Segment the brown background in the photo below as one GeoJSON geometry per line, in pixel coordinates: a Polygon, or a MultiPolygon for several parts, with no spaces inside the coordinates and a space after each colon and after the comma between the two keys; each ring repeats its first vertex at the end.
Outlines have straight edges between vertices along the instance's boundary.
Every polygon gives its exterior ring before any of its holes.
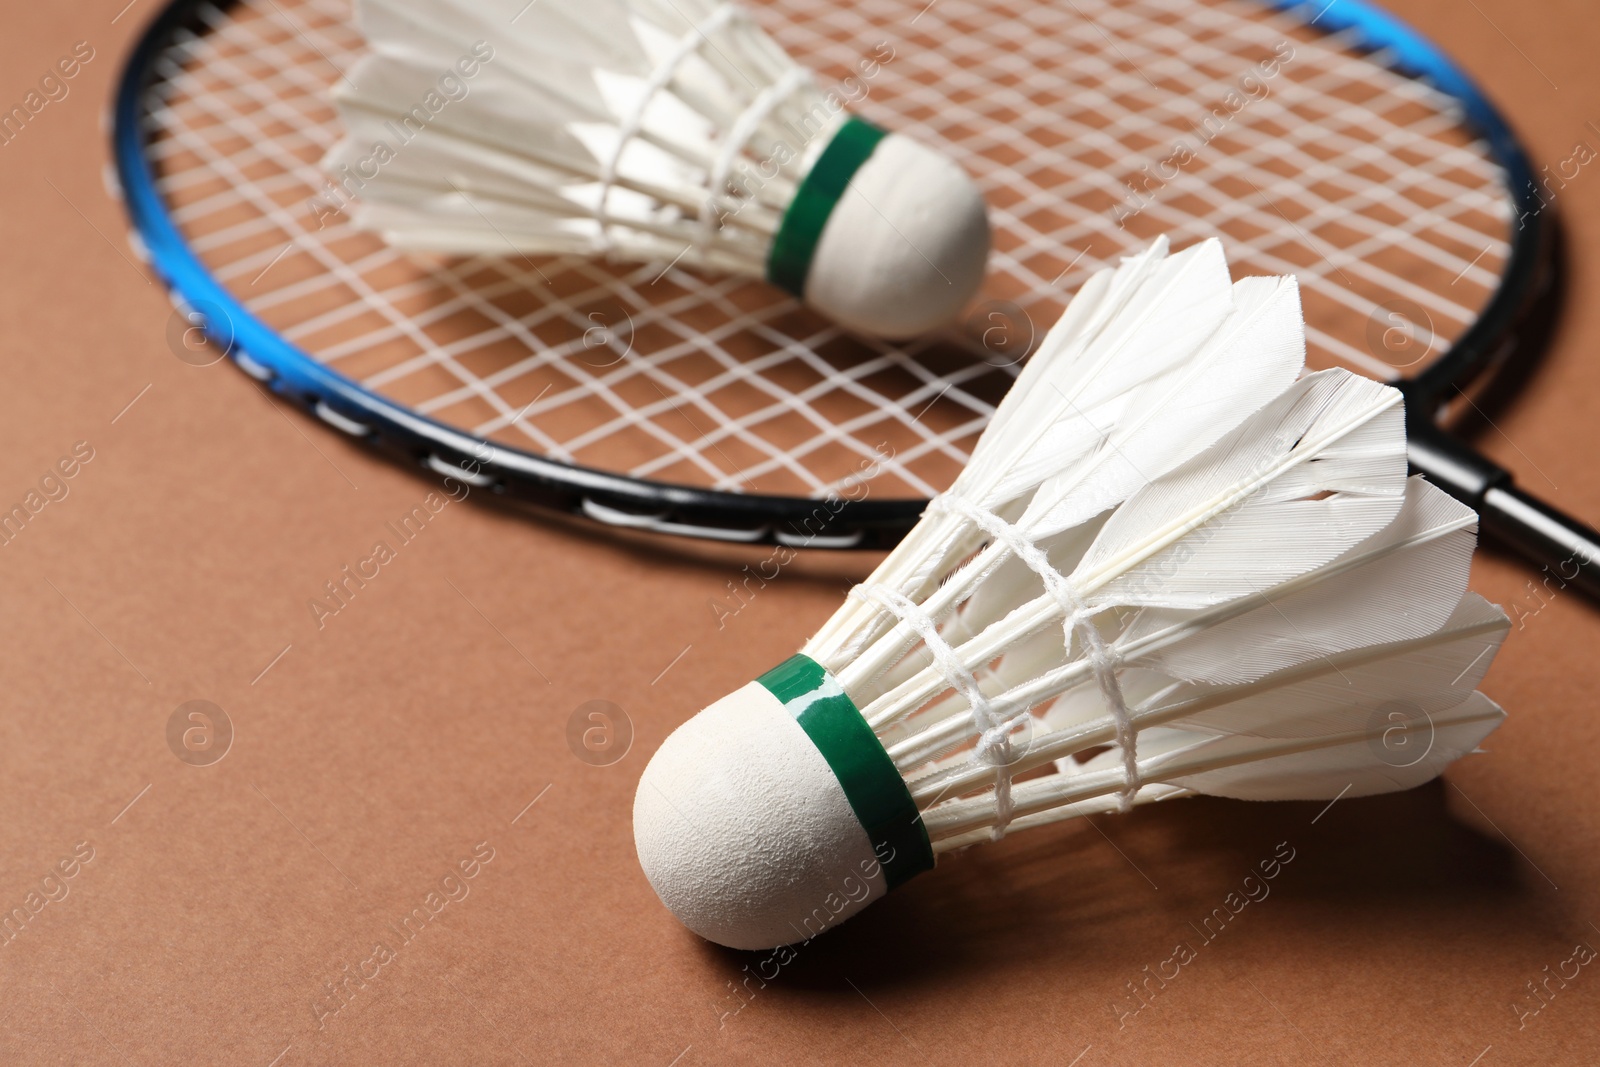
{"type": "MultiPolygon", "coordinates": [[[[127,250],[120,207],[104,192],[101,114],[128,41],[155,5],[13,5],[0,36],[0,99],[11,102],[79,39],[97,51],[70,91],[0,152],[0,328],[6,368],[0,399],[0,500],[8,507],[79,440],[96,456],[0,556],[0,911],[22,905],[58,861],[87,840],[95,856],[0,954],[0,1063],[621,1063],[848,1062],[1525,1064],[1596,1061],[1600,968],[1587,967],[1519,1030],[1525,987],[1600,935],[1600,812],[1593,783],[1600,742],[1593,683],[1600,613],[1571,593],[1541,607],[1520,564],[1481,553],[1474,584],[1522,617],[1485,686],[1511,713],[1489,748],[1428,789],[1332,807],[1195,801],[1033,833],[963,855],[803,951],[779,977],[742,1002],[730,989],[757,960],[700,943],[660,908],[634,861],[628,812],[643,762],[676,723],[793,650],[873,559],[819,555],[795,564],[719,632],[708,603],[755,553],[629,538],[573,522],[532,523],[488,507],[452,504],[319,633],[305,603],[432,488],[269,401],[236,370],[185,366],[169,352],[167,299],[127,250]],[[445,911],[319,1030],[312,1003],[451,870],[485,840],[495,856],[445,911]],[[1161,960],[1281,841],[1296,857],[1252,905],[1136,1015],[1124,985],[1161,960]],[[220,704],[237,730],[231,752],[213,767],[186,767],[167,748],[172,711],[193,698],[220,704]],[[591,698],[620,704],[637,732],[628,755],[608,768],[580,763],[565,741],[569,714],[591,698]]],[[[1539,164],[1567,158],[1578,139],[1600,147],[1600,34],[1585,0],[1399,0],[1393,6],[1465,61],[1519,126],[1539,164]]],[[[1573,299],[1546,367],[1481,443],[1534,489],[1600,518],[1600,178],[1586,170],[1558,199],[1571,242],[1573,299]]]]}

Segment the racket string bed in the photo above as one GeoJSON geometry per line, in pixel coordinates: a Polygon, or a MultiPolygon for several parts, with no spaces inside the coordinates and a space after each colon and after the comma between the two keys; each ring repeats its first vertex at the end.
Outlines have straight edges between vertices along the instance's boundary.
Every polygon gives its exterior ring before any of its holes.
{"type": "MultiPolygon", "coordinates": [[[[352,226],[347,208],[360,189],[319,166],[340,131],[329,93],[364,52],[346,0],[246,0],[235,5],[196,4],[154,60],[140,101],[146,156],[173,222],[206,269],[271,331],[367,391],[490,444],[502,459],[520,452],[689,489],[815,499],[849,490],[870,470],[870,505],[900,524],[952,480],[1025,355],[1086,275],[1168,231],[1179,242],[1221,234],[1243,273],[1295,273],[1303,284],[1313,365],[1343,364],[1392,378],[1396,369],[1368,337],[1368,322],[1395,298],[1420,307],[1441,351],[1482,309],[1505,263],[1512,219],[1502,171],[1447,96],[1364,55],[1349,35],[1325,35],[1251,0],[1080,0],[1076,3],[775,0],[753,19],[823,82],[862,70],[861,114],[929,142],[970,168],[989,201],[996,232],[984,302],[960,331],[898,345],[853,339],[764,286],[666,263],[632,269],[575,256],[439,258],[398,252],[352,226]],[[1283,41],[1296,52],[1169,180],[1137,197],[1141,167],[1158,165],[1182,138],[1194,145],[1210,111],[1283,41]],[[882,41],[873,75],[859,64],[882,41]]],[[[702,227],[730,203],[735,156],[808,80],[796,77],[737,101],[730,138],[708,165],[702,227]]],[[[376,421],[330,397],[328,408],[356,427],[376,421]]],[[[448,442],[430,442],[431,455],[452,456],[448,442]]]]}
{"type": "MultiPolygon", "coordinates": [[[[616,398],[597,377],[587,376],[579,383],[584,396],[601,396],[612,401],[618,418],[575,440],[577,447],[601,439],[625,427],[639,427],[655,434],[665,447],[663,457],[634,471],[647,477],[656,468],[683,459],[698,463],[705,476],[727,482],[727,470],[704,460],[708,453],[714,454],[719,438],[739,434],[768,453],[765,465],[743,472],[743,481],[750,481],[764,473],[786,467],[793,474],[804,476],[808,472],[793,463],[793,456],[841,439],[853,442],[847,427],[842,430],[816,413],[808,413],[823,433],[808,447],[780,450],[743,432],[773,411],[794,409],[796,400],[802,403],[810,398],[803,393],[797,397],[768,385],[767,390],[774,398],[774,407],[731,421],[715,410],[706,413],[719,421],[716,429],[691,442],[662,433],[653,419],[664,409],[682,408],[666,392],[660,404],[640,410],[616,398]]],[[[366,381],[379,388],[407,372],[433,363],[448,368],[472,394],[487,400],[497,409],[497,418],[508,425],[514,413],[507,403],[499,402],[494,382],[485,382],[465,372],[448,349],[418,344],[427,354],[366,381]]],[[[360,314],[360,309],[370,303],[393,304],[411,294],[403,292],[376,292],[364,286],[353,286],[363,299],[354,306],[329,312],[322,319],[306,322],[286,332],[286,336],[313,334],[335,324],[340,316],[360,314]]],[[[411,333],[411,341],[419,340],[410,320],[391,318],[382,332],[354,338],[329,350],[329,361],[371,345],[391,340],[395,333],[411,333]]],[[[641,365],[648,371],[650,364],[667,362],[686,351],[706,352],[704,337],[688,337],[677,348],[664,350],[641,365]]],[[[749,363],[726,356],[722,361],[727,375],[765,385],[760,376],[752,376],[749,363]]],[[[459,302],[442,304],[425,314],[441,319],[471,303],[471,293],[458,293],[459,302]]],[[[538,446],[563,459],[572,453],[546,434],[529,433],[538,446]]],[[[264,138],[264,132],[240,114],[227,115],[215,110],[211,117],[250,129],[255,139],[264,138]]],[[[444,394],[417,405],[420,410],[439,409],[462,398],[460,392],[444,394]]],[[[833,376],[830,385],[850,389],[854,378],[867,376],[876,368],[867,366],[849,377],[833,376]]],[[[374,262],[362,266],[380,267],[389,265],[395,257],[379,252],[370,257],[374,262]]],[[[821,494],[834,486],[812,476],[808,488],[821,494]]],[[[659,383],[680,395],[694,396],[678,381],[659,383]]],[[[913,475],[906,479],[917,491],[932,491],[929,485],[913,475]]],[[[942,442],[930,439],[924,448],[912,451],[912,456],[939,448],[942,442]]],[[[297,242],[310,242],[314,236],[302,226],[295,235],[297,242]]],[[[262,216],[289,230],[281,213],[262,216]]],[[[867,391],[862,399],[875,405],[882,401],[881,395],[867,391]]],[[[300,165],[308,179],[322,177],[304,162],[300,165]]],[[[551,358],[530,360],[524,367],[550,364],[551,358]]],[[[854,450],[864,458],[879,454],[859,446],[854,450]]],[[[269,296],[257,306],[269,310],[274,302],[269,296]]],[[[514,336],[516,329],[507,327],[500,337],[514,336]]],[[[538,344],[530,335],[520,339],[531,346],[538,344]]],[[[290,290],[286,295],[292,298],[304,295],[290,290]]],[[[465,347],[479,338],[468,338],[462,343],[465,347]]],[[[273,56],[289,64],[290,56],[273,56]]],[[[208,162],[217,162],[216,153],[210,153],[208,162]]],[[[342,280],[351,281],[351,276],[343,273],[342,280]]],[[[866,417],[861,423],[876,421],[866,417]]],[[[599,296],[603,285],[595,288],[599,296]]]]}
{"type": "MultiPolygon", "coordinates": [[[[467,308],[500,318],[505,337],[513,337],[537,349],[537,338],[519,330],[479,294],[455,284],[457,301],[438,304],[418,318],[388,313],[386,329],[345,342],[344,351],[357,351],[405,334],[423,351],[420,364],[443,366],[462,381],[464,389],[494,406],[502,419],[516,420],[516,412],[505,403],[492,385],[467,372],[446,347],[432,345],[417,331],[429,318],[442,319],[467,308]]],[[[330,313],[328,318],[301,323],[298,331],[286,331],[286,336],[315,333],[337,324],[337,319],[375,306],[388,310],[411,293],[373,290],[364,281],[368,272],[398,261],[401,257],[385,248],[372,254],[369,261],[348,266],[323,253],[312,232],[279,209],[266,208],[261,217],[280,230],[294,233],[296,244],[305,243],[321,256],[331,275],[361,296],[362,300],[330,313]]],[[[705,451],[660,430],[648,409],[640,413],[608,391],[602,382],[590,377],[582,383],[587,395],[609,398],[617,410],[620,423],[596,428],[602,438],[622,425],[641,427],[657,437],[672,457],[700,460],[705,451]]],[[[265,143],[268,134],[237,109],[228,114],[215,109],[211,116],[231,130],[247,129],[265,143]]],[[[560,458],[570,458],[569,448],[518,419],[517,422],[537,445],[560,458]]],[[[184,142],[197,150],[214,166],[230,167],[227,157],[208,149],[204,142],[189,138],[184,142]]],[[[299,70],[293,58],[276,52],[258,38],[251,50],[283,62],[287,69],[299,70]]],[[[418,406],[421,411],[463,399],[459,394],[446,394],[418,406]]],[[[300,163],[300,180],[310,182],[323,179],[312,163],[300,163]]],[[[724,472],[710,463],[701,463],[706,475],[725,478],[724,472]]],[[[422,292],[434,286],[432,281],[407,284],[409,289],[422,292]]],[[[404,375],[394,371],[420,369],[417,363],[390,371],[387,380],[404,375]]],[[[250,195],[263,206],[268,202],[262,190],[252,190],[250,195]]],[[[308,295],[291,289],[282,295],[294,300],[308,295]]],[[[385,375],[367,381],[378,388],[387,383],[385,375]]],[[[275,301],[268,297],[255,306],[268,310],[275,301]]],[[[596,296],[604,292],[603,279],[594,287],[596,296]]],[[[470,338],[458,343],[465,348],[476,339],[470,338]]],[[[684,341],[685,349],[696,346],[695,340],[684,341]]],[[[228,70],[229,66],[216,61],[213,67],[228,70]]],[[[505,291],[521,286],[513,279],[505,291]]],[[[674,402],[664,393],[664,406],[674,402]]],[[[344,354],[336,350],[328,358],[344,354]]]]}
{"type": "MultiPolygon", "coordinates": [[[[1344,176],[1344,172],[1309,157],[1293,157],[1307,181],[1295,182],[1261,164],[1282,161],[1283,150],[1294,151],[1302,141],[1326,139],[1344,153],[1366,153],[1365,163],[1380,166],[1394,161],[1371,143],[1339,134],[1336,129],[1302,120],[1281,124],[1291,132],[1279,138],[1255,134],[1254,125],[1294,115],[1273,93],[1249,106],[1261,109],[1258,119],[1249,110],[1224,133],[1255,144],[1247,153],[1212,151],[1206,161],[1257,187],[1272,181],[1275,194],[1288,190],[1305,199],[1309,218],[1338,221],[1366,229],[1374,241],[1345,249],[1339,262],[1373,274],[1369,280],[1382,290],[1413,289],[1411,295],[1434,301],[1433,293],[1409,285],[1401,272],[1381,271],[1368,264],[1372,256],[1423,225],[1440,222],[1439,205],[1455,205],[1458,211],[1499,207],[1498,225],[1504,225],[1506,200],[1485,190],[1496,189],[1493,167],[1480,155],[1461,147],[1449,148],[1421,166],[1409,168],[1417,177],[1474,162],[1481,173],[1476,188],[1451,183],[1433,190],[1426,202],[1406,200],[1405,220],[1396,228],[1367,218],[1363,212],[1406,191],[1398,182],[1406,173],[1392,169],[1385,184],[1349,181],[1350,195],[1343,201],[1328,201],[1314,190],[1324,178],[1344,176]]],[[[1450,117],[1432,111],[1416,127],[1396,127],[1381,113],[1350,104],[1342,115],[1329,110],[1333,92],[1351,82],[1350,74],[1387,74],[1386,93],[1438,102],[1440,96],[1410,81],[1311,42],[1296,40],[1295,47],[1316,52],[1313,62],[1326,71],[1309,83],[1285,81],[1283,90],[1299,106],[1321,111],[1345,126],[1379,129],[1383,138],[1434,138],[1456,127],[1450,117]]],[[[1123,149],[1123,142],[1105,130],[1146,138],[1161,147],[1194,138],[1197,101],[1213,99],[1216,80],[1189,78],[1180,93],[1156,101],[1175,112],[1176,125],[1154,117],[1151,108],[1135,110],[1117,103],[1117,94],[1099,93],[1093,102],[1114,118],[1104,127],[1077,123],[1070,109],[1063,115],[1042,110],[1033,128],[1053,127],[1071,134],[1068,143],[1093,149],[1123,149]]],[[[1211,198],[1212,218],[1240,221],[1265,234],[1284,229],[1270,207],[1254,208],[1224,196],[1205,182],[1192,182],[1193,193],[1211,198]]],[[[1115,196],[1125,197],[1132,191],[1101,168],[1079,163],[1071,183],[1053,188],[1034,186],[1033,197],[1041,204],[1110,186],[1115,196]]],[[[1268,245],[1246,239],[1232,244],[1268,270],[1325,276],[1331,263],[1311,266],[1268,254],[1268,245]]],[[[1449,256],[1434,243],[1408,242],[1402,250],[1457,273],[1474,266],[1470,257],[1449,256]]],[[[1049,235],[1034,234],[1032,244],[1053,239],[1069,245],[1105,233],[1107,218],[1096,214],[1072,229],[1049,235]]],[[[1170,232],[1193,232],[1194,218],[1156,204],[1170,232]]],[[[1365,316],[1372,305],[1346,293],[1337,280],[1323,287],[1365,316]]],[[[1446,303],[1440,307],[1460,323],[1469,322],[1476,309],[1446,303]]],[[[1135,29],[1117,51],[1138,56],[1142,34],[1135,29]]],[[[1131,72],[1117,88],[1131,93],[1149,86],[1131,72]]],[[[1343,354],[1373,370],[1373,358],[1346,345],[1343,354]]],[[[1072,157],[1057,153],[1035,160],[1041,168],[1061,165],[1072,157]]],[[[983,118],[956,105],[954,122],[969,122],[983,118]]],[[[1243,44],[1236,41],[1236,52],[1209,51],[1210,59],[1235,59],[1243,44]]],[[[1186,36],[1189,49],[1206,56],[1207,42],[1186,36]]],[[[1292,231],[1278,235],[1278,244],[1293,244],[1304,237],[1292,231]]],[[[991,95],[1009,101],[1018,91],[1002,85],[991,95]]],[[[1464,241],[1480,232],[1462,228],[1447,235],[1464,241]]],[[[987,85],[981,73],[959,72],[974,85],[987,85]]],[[[1196,30],[1211,9],[1195,4],[1196,30]]],[[[1504,258],[1503,239],[1490,248],[1504,258]]],[[[1229,24],[1260,28],[1257,23],[1237,20],[1229,24]]],[[[1087,15],[1118,9],[1103,4],[1087,15]]],[[[1029,280],[1041,286],[1051,281],[1037,276],[1029,280]]],[[[1063,90],[1055,95],[1064,101],[1074,95],[1063,90]]]]}

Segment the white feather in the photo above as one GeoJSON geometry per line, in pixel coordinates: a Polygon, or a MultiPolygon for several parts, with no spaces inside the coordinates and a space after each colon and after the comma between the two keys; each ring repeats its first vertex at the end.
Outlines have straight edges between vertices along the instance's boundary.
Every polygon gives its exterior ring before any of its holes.
{"type": "Polygon", "coordinates": [[[936,622],[947,652],[935,657],[912,626],[871,602],[851,601],[805,649],[839,677],[909,782],[939,848],[971,842],[971,835],[1015,815],[1026,825],[1117,805],[1127,789],[1138,803],[1206,790],[1233,796],[1318,796],[1335,778],[1355,792],[1401,787],[1431,777],[1495,726],[1500,712],[1472,693],[1505,633],[1504,615],[1464,590],[1477,521],[1472,511],[1418,478],[1407,479],[1403,418],[1397,391],[1339,370],[1295,378],[1304,350],[1297,295],[1289,282],[1250,278],[1228,287],[1227,307],[1217,316],[1217,263],[1203,245],[1159,260],[1160,247],[1092,279],[1025,372],[953,490],[1007,520],[1064,576],[1114,660],[1118,688],[1137,738],[1137,780],[1130,780],[1117,724],[1081,631],[1063,632],[1064,606],[1004,538],[992,538],[959,511],[930,514],[868,581],[902,591],[936,622]],[[953,670],[965,671],[988,708],[982,721],[1028,723],[1013,774],[1057,764],[1054,775],[1015,784],[1007,813],[997,808],[994,766],[972,752],[978,717],[953,670]],[[1439,742],[1428,758],[1401,769],[1372,757],[1371,739],[1394,727],[1373,717],[1396,700],[1438,716],[1439,742]],[[1203,330],[1163,329],[1152,301],[1211,316],[1203,330]]]}
{"type": "Polygon", "coordinates": [[[1461,703],[1443,712],[1412,718],[1403,710],[1360,718],[1360,709],[1352,709],[1345,733],[1277,742],[1262,742],[1237,735],[1196,742],[1180,750],[1166,753],[1151,764],[1152,777],[1166,783],[1209,795],[1245,800],[1323,800],[1343,795],[1359,797],[1412,788],[1434,778],[1451,763],[1474,750],[1504,719],[1504,711],[1481,693],[1473,692],[1461,703]],[[1173,775],[1172,768],[1198,765],[1213,768],[1173,775]]]}
{"type": "MultiPolygon", "coordinates": [[[[1136,718],[1153,700],[1170,698],[1174,680],[1217,685],[1247,683],[1309,663],[1324,669],[1339,653],[1433,637],[1461,608],[1476,519],[1471,511],[1419,478],[1412,478],[1402,510],[1389,526],[1323,567],[1279,587],[1271,596],[1249,597],[1201,611],[1143,610],[1116,634],[1112,643],[1124,668],[1121,685],[1136,718]]],[[[1098,721],[1102,732],[1083,734],[1068,745],[1098,745],[1111,737],[1102,694],[1089,682],[1089,664],[1064,646],[1058,631],[1042,629],[1012,645],[979,679],[983,691],[1005,710],[1047,706],[1043,726],[1056,732],[1098,721]]],[[[912,767],[961,740],[965,709],[957,700],[919,710],[923,723],[943,722],[941,729],[928,729],[916,744],[899,737],[894,753],[903,766],[912,767]]],[[[944,631],[953,645],[968,639],[963,612],[944,631]]],[[[1484,605],[1495,619],[1499,610],[1484,605]]]]}
{"type": "Polygon", "coordinates": [[[1373,644],[1406,640],[1437,628],[1465,590],[1477,516],[1468,508],[1418,477],[1409,480],[1404,504],[1392,523],[1317,570],[1266,594],[1201,612],[1146,608],[1117,640],[1125,660],[1189,680],[1220,682],[1247,681],[1317,656],[1373,644]]]}
{"type": "Polygon", "coordinates": [[[1398,511],[1404,491],[1406,457],[1398,392],[1339,369],[1302,378],[1253,418],[1198,457],[1134,495],[1113,516],[1073,576],[1074,582],[1104,603],[1200,606],[1254,594],[1321,565],[1383,527],[1398,511]]]}
{"type": "MultiPolygon", "coordinates": [[[[1094,277],[1028,365],[950,492],[1013,520],[1034,540],[1055,541],[1044,546],[1057,558],[1089,519],[1119,502],[1148,478],[1164,476],[1223,436],[1293,381],[1302,366],[1304,347],[1297,292],[1291,281],[1251,279],[1230,286],[1219,243],[1210,240],[1160,261],[1164,244],[1094,277]]],[[[979,543],[981,532],[959,519],[934,517],[922,524],[880,567],[871,580],[926,602],[927,610],[938,617],[988,584],[1009,553],[997,544],[935,592],[934,584],[979,543]]],[[[862,648],[882,632],[860,626],[863,610],[849,606],[807,646],[807,652],[826,664],[850,663],[857,689],[865,690],[888,666],[881,657],[896,655],[891,647],[872,660],[861,658],[862,648]],[[832,644],[845,631],[853,634],[849,645],[832,644]]]]}
{"type": "Polygon", "coordinates": [[[1232,285],[1232,311],[1192,355],[1166,367],[1150,366],[1148,380],[1125,393],[1122,416],[1107,426],[1092,460],[1049,476],[1034,495],[1021,522],[1034,537],[1045,537],[1083,522],[1125,499],[1131,492],[1200,452],[1284,390],[1301,371],[1304,359],[1304,340],[1297,286],[1292,279],[1246,278],[1232,285]]]}
{"type": "MultiPolygon", "coordinates": [[[[1502,611],[1473,594],[1461,599],[1442,625],[1404,640],[1327,652],[1248,683],[1229,686],[1181,682],[1154,670],[1134,669],[1122,677],[1133,723],[1141,730],[1141,756],[1150,756],[1145,736],[1175,738],[1185,732],[1190,743],[1204,735],[1283,739],[1333,735],[1349,730],[1348,718],[1399,706],[1432,715],[1461,703],[1480,682],[1510,625],[1502,611]]],[[[1027,749],[1013,769],[1018,773],[1056,761],[1061,772],[1075,774],[1105,767],[1121,768],[1114,752],[1086,765],[1068,765],[1067,756],[1113,742],[1116,729],[1096,688],[1081,684],[1053,704],[1036,722],[1027,749]]],[[[964,791],[983,780],[986,770],[958,760],[914,779],[912,789],[917,797],[964,791]]],[[[920,735],[906,734],[888,747],[902,764],[914,766],[933,755],[915,743],[920,735]]]]}
{"type": "Polygon", "coordinates": [[[1114,427],[1133,392],[1183,363],[1213,334],[1232,309],[1229,275],[1219,242],[1211,239],[1136,272],[1140,275],[1125,299],[1096,331],[1082,333],[1045,358],[1034,357],[1047,368],[1027,389],[1016,415],[1001,423],[1001,432],[985,436],[951,489],[986,507],[995,507],[1029,491],[1059,471],[1080,464],[1114,427]]]}
{"type": "MultiPolygon", "coordinates": [[[[788,207],[816,160],[847,121],[840,94],[823,90],[737,5],[701,0],[359,0],[359,20],[370,49],[333,88],[345,135],[322,160],[337,207],[354,197],[353,222],[401,248],[458,254],[603,255],[763,278],[788,207]]],[[[981,283],[990,239],[982,198],[958,167],[933,151],[893,133],[871,150],[828,220],[807,265],[802,288],[809,303],[851,328],[906,337],[950,322],[981,283]]]]}
{"type": "MultiPolygon", "coordinates": [[[[714,5],[695,0],[674,4],[587,2],[401,4],[393,0],[361,0],[361,25],[371,50],[334,89],[347,134],[323,161],[336,180],[355,169],[362,179],[356,222],[405,247],[456,252],[582,252],[605,253],[622,240],[636,255],[679,254],[688,230],[699,227],[707,175],[717,159],[717,138],[761,89],[796,67],[742,16],[729,31],[741,46],[686,56],[665,92],[651,92],[650,79],[664,52],[710,14],[714,5]],[[380,142],[393,156],[375,169],[368,160],[380,142]],[[598,200],[614,158],[613,183],[603,205],[598,200]],[[474,59],[478,42],[489,43],[492,59],[474,59]],[[467,78],[455,67],[464,57],[477,73],[467,78]],[[443,95],[441,77],[463,95],[443,95]]],[[[770,239],[801,172],[798,158],[756,189],[755,201],[739,204],[715,244],[694,244],[687,257],[720,269],[760,274],[770,239]]],[[[809,87],[788,101],[750,137],[749,152],[763,162],[771,157],[781,124],[806,112],[819,95],[809,87]]]]}

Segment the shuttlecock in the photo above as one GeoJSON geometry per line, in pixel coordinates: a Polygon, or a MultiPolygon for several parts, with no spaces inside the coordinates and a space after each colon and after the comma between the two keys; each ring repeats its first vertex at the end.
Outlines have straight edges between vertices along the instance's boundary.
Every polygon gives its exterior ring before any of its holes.
{"type": "MultiPolygon", "coordinates": [[[[371,50],[334,89],[346,134],[323,161],[337,195],[355,199],[354,221],[400,247],[454,253],[595,254],[767,278],[851,330],[889,337],[910,336],[951,322],[981,284],[990,242],[983,201],[967,175],[949,159],[903,135],[888,133],[846,112],[841,91],[825,92],[740,7],[703,0],[359,1],[360,22],[371,50]]],[[[862,96],[893,51],[885,43],[861,60],[847,95],[862,96]]]]}
{"type": "Polygon", "coordinates": [[[1170,257],[1165,242],[1089,279],[1009,392],[955,484],[797,656],[679,726],[645,767],[634,805],[635,838],[644,872],[664,903],[693,931],[732,948],[770,948],[806,939],[854,914],[947,852],[1022,827],[1196,793],[1246,799],[1327,799],[1400,790],[1431,779],[1495,728],[1504,713],[1475,690],[1509,625],[1501,611],[1465,590],[1477,516],[1407,470],[1402,410],[1396,390],[1337,369],[1302,376],[1304,329],[1293,279],[1252,277],[1231,284],[1220,245],[1207,241],[1170,257]]]}

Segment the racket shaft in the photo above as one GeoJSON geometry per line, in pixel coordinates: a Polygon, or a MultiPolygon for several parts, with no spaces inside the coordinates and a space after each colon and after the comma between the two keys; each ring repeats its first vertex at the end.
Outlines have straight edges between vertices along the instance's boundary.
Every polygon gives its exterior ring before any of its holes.
{"type": "Polygon", "coordinates": [[[1540,566],[1548,577],[1562,586],[1574,585],[1591,596],[1600,597],[1600,532],[1517,489],[1509,472],[1441,431],[1413,405],[1408,422],[1408,456],[1413,469],[1479,512],[1481,531],[1540,566]]]}
{"type": "Polygon", "coordinates": [[[1479,506],[1482,529],[1539,565],[1552,578],[1562,585],[1574,585],[1592,596],[1600,596],[1600,533],[1510,485],[1510,483],[1489,488],[1479,506]]]}

